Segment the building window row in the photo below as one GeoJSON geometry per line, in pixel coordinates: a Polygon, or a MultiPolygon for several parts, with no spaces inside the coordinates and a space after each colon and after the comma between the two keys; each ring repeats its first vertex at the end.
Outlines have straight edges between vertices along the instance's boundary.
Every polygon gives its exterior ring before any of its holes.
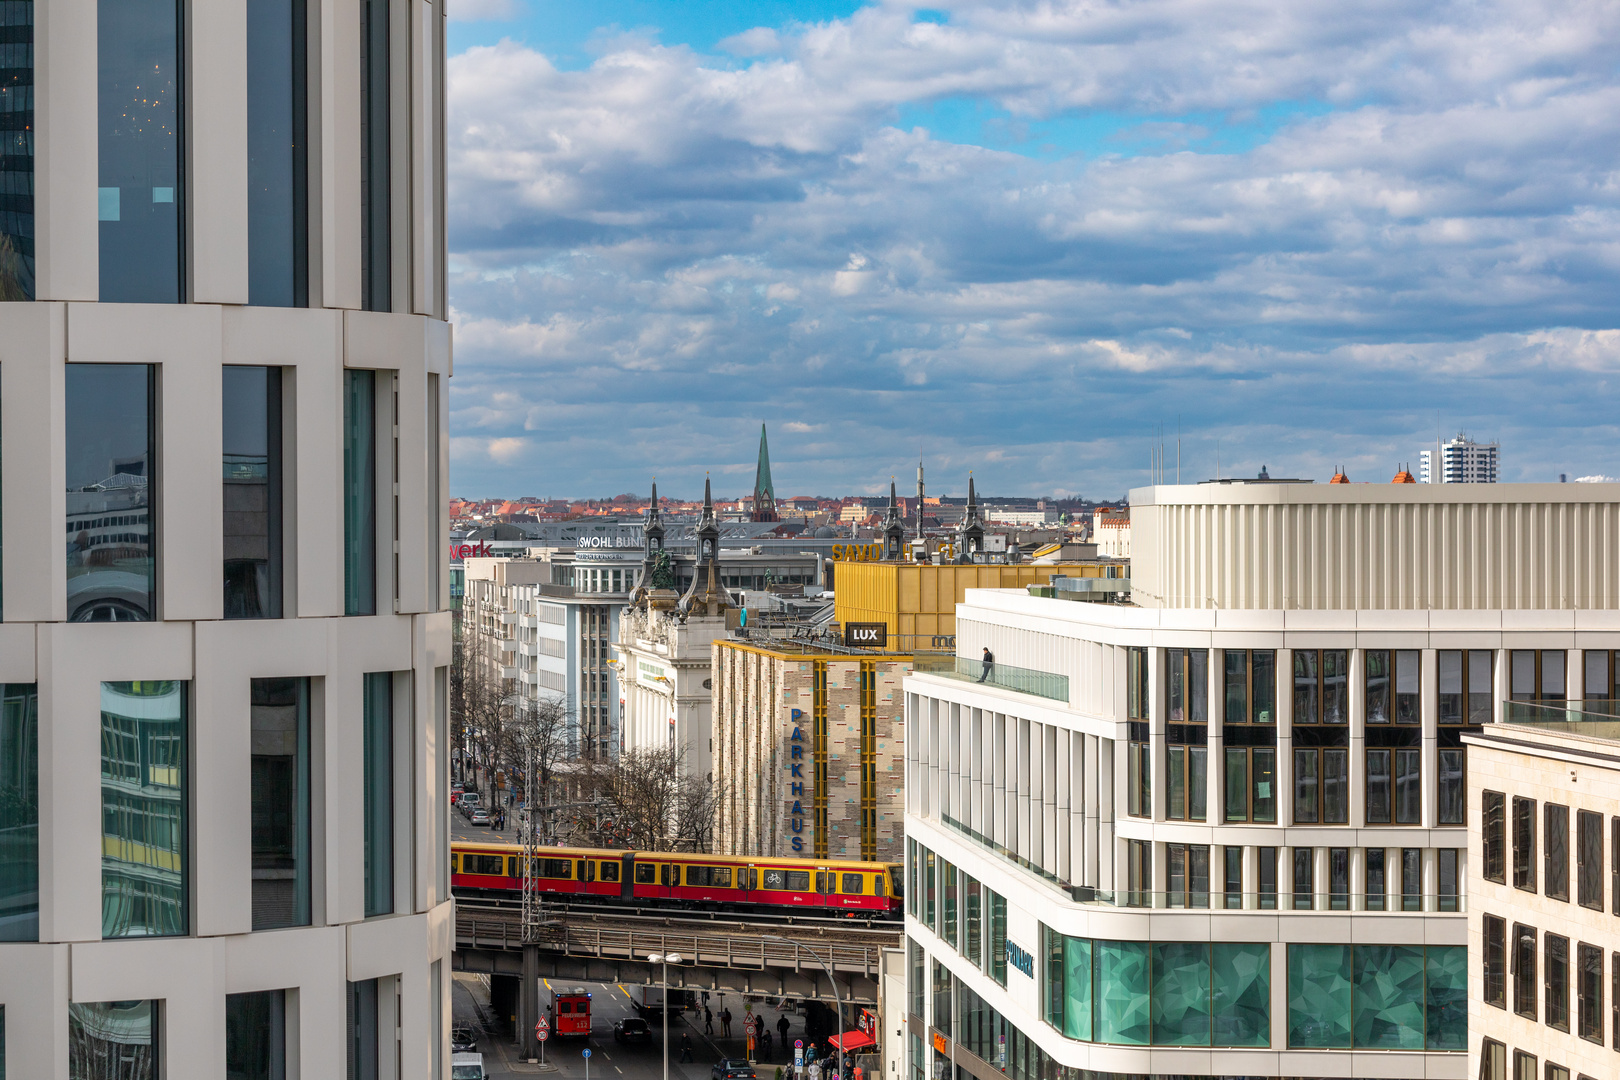
{"type": "MultiPolygon", "coordinates": [[[[1536,800],[1516,796],[1511,799],[1511,853],[1509,849],[1509,800],[1505,793],[1486,790],[1481,795],[1481,826],[1482,876],[1488,881],[1506,885],[1510,853],[1512,884],[1518,890],[1541,893],[1551,899],[1569,903],[1571,896],[1571,848],[1573,844],[1575,902],[1584,908],[1604,911],[1604,817],[1596,812],[1577,808],[1572,820],[1569,806],[1549,802],[1541,805],[1539,814],[1536,800]],[[1538,832],[1542,856],[1537,858],[1538,832]]],[[[1614,914],[1620,915],[1620,817],[1609,818],[1611,898],[1614,914]]]]}
{"type": "MultiPolygon", "coordinates": [[[[1544,1073],[1538,1070],[1538,1059],[1536,1055],[1526,1051],[1516,1049],[1512,1053],[1513,1069],[1511,1080],[1570,1080],[1571,1074],[1569,1068],[1547,1060],[1544,1073]]],[[[1481,1042],[1479,1080],[1510,1080],[1508,1072],[1508,1047],[1496,1040],[1486,1037],[1481,1042]]],[[[1594,1080],[1586,1074],[1578,1074],[1578,1080],[1594,1080]]]]}
{"type": "MultiPolygon", "coordinates": [[[[174,680],[103,682],[100,689],[102,938],[181,936],[191,933],[191,684],[174,680]]],[[[312,878],[310,678],[252,679],[250,702],[251,925],[254,931],[312,924],[312,878]]],[[[35,684],[5,684],[0,696],[0,941],[35,941],[39,932],[39,878],[38,693],[35,684]]],[[[367,917],[394,912],[394,789],[392,672],[365,675],[364,707],[363,830],[367,917]]]]}
{"type": "MultiPolygon", "coordinates": [[[[152,621],[158,617],[157,520],[158,365],[73,363],[66,366],[66,584],[68,620],[76,622],[152,621]]],[[[284,479],[287,469],[282,367],[222,366],[222,612],[226,619],[280,618],[284,613],[284,479]]],[[[380,584],[387,595],[398,596],[398,558],[391,543],[379,543],[379,530],[396,537],[399,529],[397,429],[398,387],[392,372],[345,370],[343,449],[343,558],[345,615],[377,615],[380,584]],[[379,567],[379,548],[388,559],[379,567]]]]}
{"type": "MultiPolygon", "coordinates": [[[[1511,1008],[1515,1014],[1565,1033],[1573,1032],[1583,1039],[1598,1045],[1604,1045],[1604,949],[1577,940],[1572,946],[1571,938],[1486,913],[1481,920],[1484,949],[1482,960],[1483,1001],[1504,1011],[1509,1007],[1508,982],[1512,983],[1511,1008]]],[[[1613,996],[1612,1036],[1614,1048],[1620,1051],[1620,996],[1613,996]]],[[[1620,995],[1620,952],[1612,954],[1611,973],[1614,994],[1620,995]]]]}
{"type": "Polygon", "coordinates": [[[916,841],[907,840],[907,912],[976,967],[1005,987],[1007,980],[1007,900],[916,841]]]}
{"type": "Polygon", "coordinates": [[[1166,880],[1162,890],[1154,890],[1154,842],[1128,839],[1125,854],[1126,891],[1115,894],[1098,893],[1092,898],[1137,907],[1245,910],[1323,910],[1453,912],[1461,909],[1461,886],[1465,877],[1461,849],[1310,847],[1253,847],[1163,843],[1166,880]],[[1426,891],[1424,881],[1426,851],[1433,861],[1434,887],[1426,891]],[[1354,870],[1360,871],[1361,890],[1352,891],[1354,870]],[[1252,869],[1244,868],[1252,852],[1252,869]]]}

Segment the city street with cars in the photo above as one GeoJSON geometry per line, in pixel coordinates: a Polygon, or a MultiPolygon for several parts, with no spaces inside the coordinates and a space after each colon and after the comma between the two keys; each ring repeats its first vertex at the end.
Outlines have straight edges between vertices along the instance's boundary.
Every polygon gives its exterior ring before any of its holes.
{"type": "MultiPolygon", "coordinates": [[[[615,1024],[636,1027],[643,1019],[633,1004],[640,990],[637,986],[599,983],[584,984],[592,995],[592,1029],[589,1039],[550,1036],[544,1045],[545,1067],[520,1060],[507,1025],[491,1014],[486,978],[458,973],[454,981],[453,1010],[455,1027],[471,1033],[490,1080],[544,1073],[572,1080],[661,1080],[663,1073],[663,1035],[657,1011],[645,1018],[647,1038],[616,1039],[615,1024]],[[586,1049],[592,1050],[588,1063],[582,1052],[586,1049]]],[[[714,994],[707,1005],[715,1015],[715,1036],[705,1035],[701,1001],[695,1010],[670,1012],[670,1080],[748,1080],[747,1048],[742,1019],[748,1008],[739,994],[714,994]],[[718,1013],[728,1006],[734,1016],[731,1039],[723,1037],[718,1013]],[[690,1043],[692,1061],[682,1061],[682,1036],[690,1043]]],[[[804,1037],[804,1018],[796,1012],[755,1005],[775,1039],[768,1059],[756,1054],[753,1075],[759,1080],[777,1080],[777,1068],[783,1069],[783,1080],[790,1074],[794,1040],[804,1037]],[[785,1050],[776,1025],[785,1014],[790,1023],[785,1050]]],[[[550,983],[542,979],[542,998],[550,993],[550,983]]]]}

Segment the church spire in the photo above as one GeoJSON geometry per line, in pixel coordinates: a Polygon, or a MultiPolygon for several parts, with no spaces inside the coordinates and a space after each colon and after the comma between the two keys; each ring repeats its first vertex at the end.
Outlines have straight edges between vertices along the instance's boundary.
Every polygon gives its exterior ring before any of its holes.
{"type": "Polygon", "coordinates": [[[891,488],[885,521],[883,528],[884,541],[883,558],[887,561],[897,561],[903,557],[904,541],[904,524],[899,508],[894,478],[891,476],[891,488]]]}
{"type": "Polygon", "coordinates": [[[757,522],[775,522],[780,520],[777,511],[766,436],[766,425],[762,423],[755,485],[753,498],[752,521],[757,522]]]}
{"type": "Polygon", "coordinates": [[[681,601],[681,610],[685,615],[698,614],[717,615],[730,606],[730,599],[722,585],[719,555],[720,532],[713,503],[710,479],[706,475],[704,503],[696,533],[696,562],[692,584],[681,601]]]}
{"type": "Polygon", "coordinates": [[[956,561],[960,563],[971,563],[975,561],[975,556],[983,551],[984,541],[984,527],[980,514],[973,477],[970,471],[968,498],[964,518],[959,531],[959,549],[956,561]]]}

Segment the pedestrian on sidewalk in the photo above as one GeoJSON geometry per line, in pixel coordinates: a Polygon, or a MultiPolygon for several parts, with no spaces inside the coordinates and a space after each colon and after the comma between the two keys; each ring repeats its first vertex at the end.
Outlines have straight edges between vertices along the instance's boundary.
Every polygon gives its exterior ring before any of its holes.
{"type": "Polygon", "coordinates": [[[680,1040],[680,1062],[688,1063],[693,1062],[693,1049],[691,1040],[689,1034],[683,1033],[680,1040]]]}
{"type": "Polygon", "coordinates": [[[723,1037],[727,1038],[731,1038],[731,1027],[732,1015],[728,1007],[723,1009],[720,1015],[723,1029],[723,1037]]]}
{"type": "Polygon", "coordinates": [[[706,1004],[704,1008],[705,1034],[712,1037],[714,1035],[713,1016],[712,1012],[706,1004]]]}
{"type": "Polygon", "coordinates": [[[786,1048],[788,1032],[790,1028],[790,1022],[784,1013],[776,1025],[780,1035],[781,1040],[786,1048]]]}

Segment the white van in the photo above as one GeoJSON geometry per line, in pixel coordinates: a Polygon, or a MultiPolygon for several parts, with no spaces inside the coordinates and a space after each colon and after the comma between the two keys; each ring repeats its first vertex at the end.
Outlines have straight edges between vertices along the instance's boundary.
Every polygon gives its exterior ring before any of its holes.
{"type": "Polygon", "coordinates": [[[484,1070],[482,1054],[470,1052],[453,1053],[451,1063],[451,1080],[487,1080],[487,1075],[484,1070]]]}

